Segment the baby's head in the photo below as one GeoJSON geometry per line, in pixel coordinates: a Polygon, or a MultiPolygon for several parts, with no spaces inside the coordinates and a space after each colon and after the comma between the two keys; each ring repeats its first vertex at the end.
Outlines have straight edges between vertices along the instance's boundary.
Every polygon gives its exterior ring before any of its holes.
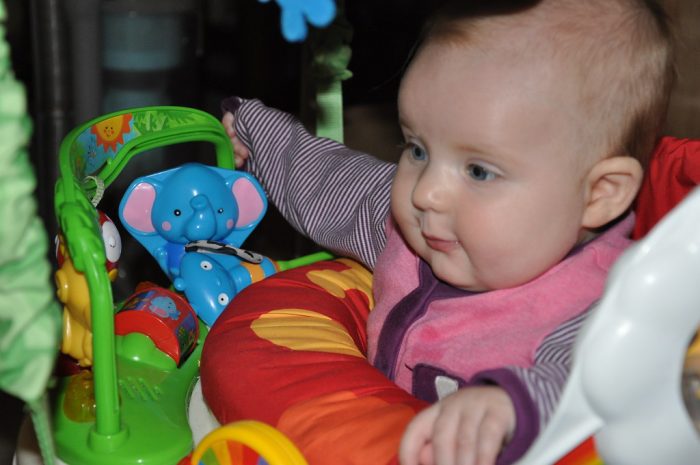
{"type": "Polygon", "coordinates": [[[437,277],[455,286],[471,290],[489,290],[521,285],[545,272],[564,258],[575,245],[588,240],[626,212],[634,198],[665,114],[672,78],[671,39],[663,13],[646,0],[545,0],[508,8],[474,6],[463,0],[442,11],[430,25],[402,81],[399,97],[400,121],[406,142],[392,190],[392,211],[406,241],[431,266],[437,277]]]}

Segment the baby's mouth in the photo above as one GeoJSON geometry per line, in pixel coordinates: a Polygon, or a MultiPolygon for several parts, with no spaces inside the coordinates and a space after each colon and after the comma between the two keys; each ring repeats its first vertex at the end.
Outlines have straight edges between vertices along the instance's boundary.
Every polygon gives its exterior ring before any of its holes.
{"type": "Polygon", "coordinates": [[[425,241],[428,246],[432,249],[437,251],[446,253],[458,247],[458,241],[454,240],[446,240],[430,236],[423,235],[425,241]]]}

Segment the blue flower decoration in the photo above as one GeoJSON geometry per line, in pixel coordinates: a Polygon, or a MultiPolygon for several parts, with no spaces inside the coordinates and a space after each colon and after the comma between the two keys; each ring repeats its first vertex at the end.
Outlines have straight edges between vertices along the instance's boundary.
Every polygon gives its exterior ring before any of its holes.
{"type": "MultiPolygon", "coordinates": [[[[276,0],[281,10],[281,25],[282,33],[286,40],[293,42],[303,41],[306,37],[307,33],[307,22],[316,27],[325,27],[333,21],[336,13],[336,9],[334,0],[276,0]]],[[[266,3],[270,0],[258,0],[262,3],[266,3]]]]}

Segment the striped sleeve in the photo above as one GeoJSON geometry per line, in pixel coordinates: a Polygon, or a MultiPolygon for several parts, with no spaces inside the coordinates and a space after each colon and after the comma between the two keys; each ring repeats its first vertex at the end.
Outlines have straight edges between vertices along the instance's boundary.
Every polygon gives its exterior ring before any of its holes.
{"type": "Polygon", "coordinates": [[[245,168],[260,180],[270,200],[295,229],[321,246],[338,254],[358,259],[372,270],[386,241],[385,226],[390,204],[390,188],[396,166],[352,149],[329,139],[313,136],[292,115],[264,106],[260,101],[238,99],[235,106],[235,123],[238,136],[251,152],[245,168]]]}
{"type": "Polygon", "coordinates": [[[590,313],[591,308],[581,314],[567,321],[546,337],[536,352],[534,365],[528,368],[512,367],[513,372],[520,380],[526,389],[539,412],[541,429],[547,424],[557,406],[565,384],[568,378],[572,361],[572,350],[576,339],[584,322],[590,313]]]}

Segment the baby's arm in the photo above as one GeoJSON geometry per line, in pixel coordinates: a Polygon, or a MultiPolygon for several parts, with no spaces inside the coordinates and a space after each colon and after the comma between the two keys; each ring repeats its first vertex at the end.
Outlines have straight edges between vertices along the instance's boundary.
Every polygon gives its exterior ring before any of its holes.
{"type": "MultiPolygon", "coordinates": [[[[499,390],[508,397],[515,416],[514,429],[504,435],[497,429],[493,428],[492,440],[505,439],[506,443],[501,442],[496,452],[500,452],[497,462],[492,459],[482,462],[443,462],[505,465],[515,462],[524,454],[547,423],[556,408],[570,370],[572,348],[581,327],[589,313],[590,309],[580,315],[565,322],[543,340],[535,354],[533,367],[510,367],[478,373],[465,387],[440,401],[415,418],[416,425],[410,424],[402,441],[400,456],[402,465],[422,465],[443,464],[432,460],[437,448],[447,448],[442,454],[455,454],[470,441],[469,437],[456,439],[452,446],[444,440],[457,431],[454,426],[451,433],[437,431],[438,424],[451,424],[446,419],[439,423],[430,415],[455,415],[449,413],[455,403],[465,406],[473,399],[463,399],[471,390],[485,388],[499,390]],[[424,430],[412,431],[413,428],[426,428],[435,425],[436,430],[432,432],[433,437],[439,435],[443,438],[437,443],[428,443],[431,439],[424,430]],[[416,443],[420,443],[421,449],[417,449],[416,443]],[[429,418],[421,418],[423,414],[429,418]]],[[[491,405],[501,405],[497,399],[483,401],[483,409],[491,405]]],[[[506,421],[507,417],[497,416],[494,420],[506,421]]],[[[481,444],[474,454],[483,453],[481,444]]],[[[482,430],[491,430],[483,421],[482,430]]],[[[491,452],[492,441],[487,448],[491,452]]],[[[507,423],[501,423],[501,428],[507,423]]]]}
{"type": "Polygon", "coordinates": [[[313,136],[292,115],[264,106],[260,101],[232,98],[224,101],[224,109],[232,115],[225,116],[223,121],[238,153],[236,163],[242,165],[261,182],[270,200],[293,227],[323,247],[340,254],[358,259],[371,268],[385,244],[385,224],[389,211],[391,182],[396,166],[354,150],[332,140],[313,136]]]}

